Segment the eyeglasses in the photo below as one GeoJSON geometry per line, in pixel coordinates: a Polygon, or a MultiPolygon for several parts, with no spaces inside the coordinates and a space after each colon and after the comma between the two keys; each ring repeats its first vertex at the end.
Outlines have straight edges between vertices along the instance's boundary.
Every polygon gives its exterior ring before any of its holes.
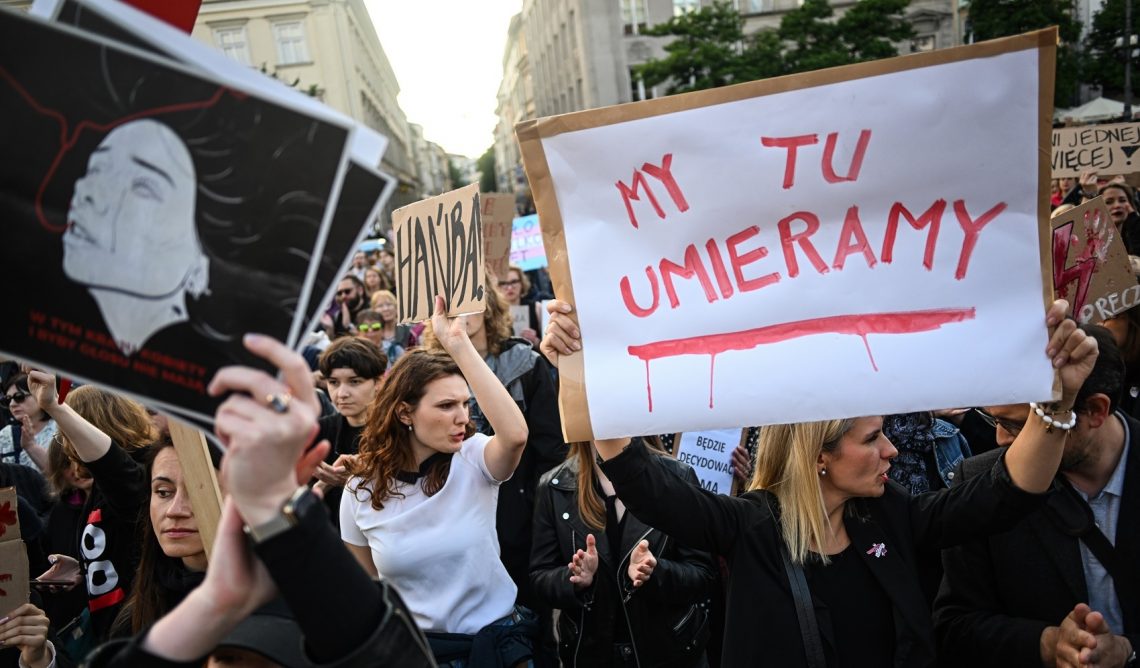
{"type": "Polygon", "coordinates": [[[6,395],[3,399],[3,404],[8,405],[11,403],[20,403],[27,399],[31,394],[22,392],[18,392],[11,395],[6,395]]]}
{"type": "Polygon", "coordinates": [[[383,324],[378,322],[374,322],[370,323],[361,323],[356,327],[360,331],[377,331],[383,329],[383,324]]]}
{"type": "Polygon", "coordinates": [[[522,283],[520,279],[515,279],[513,280],[498,281],[498,287],[511,287],[518,286],[522,283]]]}
{"type": "Polygon", "coordinates": [[[1012,436],[1016,437],[1025,426],[1025,422],[1015,422],[996,417],[979,408],[973,410],[988,424],[992,427],[996,428],[1000,427],[1012,436]]]}
{"type": "Polygon", "coordinates": [[[354,290],[354,288],[345,288],[347,289],[342,289],[337,291],[336,294],[338,296],[347,295],[351,294],[354,290]]]}

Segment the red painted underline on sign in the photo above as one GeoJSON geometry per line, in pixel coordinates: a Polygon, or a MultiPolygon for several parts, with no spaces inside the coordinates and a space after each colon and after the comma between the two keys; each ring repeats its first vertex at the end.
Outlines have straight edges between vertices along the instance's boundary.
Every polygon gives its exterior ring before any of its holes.
{"type": "Polygon", "coordinates": [[[710,355],[709,408],[713,407],[715,358],[718,354],[728,351],[747,350],[766,344],[776,343],[803,337],[824,334],[854,335],[861,337],[873,369],[878,370],[866,336],[873,334],[904,334],[936,330],[944,325],[974,319],[977,310],[972,307],[907,311],[903,312],[838,315],[777,324],[747,330],[659,341],[627,347],[629,354],[645,361],[649,411],[653,410],[649,363],[653,360],[684,355],[710,355]]]}

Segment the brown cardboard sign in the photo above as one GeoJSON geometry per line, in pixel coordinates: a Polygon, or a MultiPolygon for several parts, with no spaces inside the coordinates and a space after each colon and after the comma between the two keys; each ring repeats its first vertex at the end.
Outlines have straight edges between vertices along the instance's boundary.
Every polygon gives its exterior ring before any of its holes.
{"type": "Polygon", "coordinates": [[[29,600],[29,578],[27,552],[21,537],[17,511],[18,503],[15,487],[0,488],[0,616],[4,616],[29,600]]]}
{"type": "Polygon", "coordinates": [[[1078,177],[1083,170],[1094,170],[1100,175],[1111,175],[1126,174],[1140,171],[1140,155],[1136,154],[1140,146],[1140,122],[1103,125],[1092,125],[1052,129],[1052,177],[1078,177]]]}
{"type": "Polygon", "coordinates": [[[1120,232],[1113,223],[1100,196],[1052,219],[1052,255],[1054,288],[1058,297],[1069,301],[1072,315],[1081,323],[1098,324],[1135,306],[1140,300],[1140,286],[1132,272],[1129,259],[1120,232]]]}
{"type": "Polygon", "coordinates": [[[513,194],[495,193],[485,193],[480,196],[482,210],[481,215],[485,257],[488,269],[496,279],[506,279],[508,271],[513,222],[515,215],[515,198],[513,194]]]}
{"type": "Polygon", "coordinates": [[[470,185],[393,211],[393,225],[396,244],[396,278],[400,324],[423,321],[430,318],[434,310],[435,295],[443,297],[449,316],[482,312],[485,308],[486,267],[484,257],[478,184],[470,185]]]}

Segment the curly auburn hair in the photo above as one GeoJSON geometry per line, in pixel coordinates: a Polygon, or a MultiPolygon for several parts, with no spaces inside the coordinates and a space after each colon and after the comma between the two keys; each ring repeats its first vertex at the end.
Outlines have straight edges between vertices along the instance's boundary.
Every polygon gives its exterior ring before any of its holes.
{"type": "MultiPolygon", "coordinates": [[[[362,478],[362,482],[355,491],[358,501],[370,498],[373,509],[381,510],[386,499],[405,496],[397,488],[396,473],[416,468],[408,427],[399,418],[400,406],[406,404],[415,408],[424,396],[428,384],[440,378],[463,375],[458,366],[448,354],[419,349],[414,349],[405,353],[391,368],[369,409],[369,419],[360,437],[358,456],[347,464],[348,474],[362,478]]],[[[446,481],[450,468],[450,457],[432,464],[420,483],[427,497],[438,493],[446,481]]],[[[474,434],[474,427],[469,421],[465,427],[465,439],[474,434]]]]}

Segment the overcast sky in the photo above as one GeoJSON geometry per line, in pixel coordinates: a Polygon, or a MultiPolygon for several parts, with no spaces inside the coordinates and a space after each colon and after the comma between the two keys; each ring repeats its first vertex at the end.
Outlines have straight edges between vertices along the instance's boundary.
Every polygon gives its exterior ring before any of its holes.
{"type": "Polygon", "coordinates": [[[398,100],[409,121],[423,126],[425,138],[441,145],[446,151],[476,158],[492,145],[495,123],[496,94],[502,75],[502,60],[510,18],[521,9],[522,0],[365,0],[380,40],[395,72],[401,90],[398,100]]]}

